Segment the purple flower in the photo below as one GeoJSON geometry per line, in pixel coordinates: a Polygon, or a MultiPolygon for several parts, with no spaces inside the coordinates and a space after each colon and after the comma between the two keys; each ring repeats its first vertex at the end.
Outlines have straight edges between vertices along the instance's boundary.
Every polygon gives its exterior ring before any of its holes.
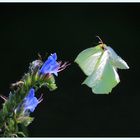
{"type": "Polygon", "coordinates": [[[61,66],[61,62],[57,62],[56,59],[57,61],[57,54],[55,53],[53,54],[51,54],[45,62],[39,71],[39,73],[44,74],[56,74],[54,75],[58,76],[58,72],[62,71],[63,70],[68,66],[67,62],[66,62],[62,65],[61,66]]]}
{"type": "Polygon", "coordinates": [[[25,98],[23,102],[23,104],[24,112],[31,111],[29,112],[34,112],[34,111],[37,106],[42,100],[41,98],[39,99],[38,100],[35,96],[35,90],[32,88],[31,88],[28,94],[25,98]]]}

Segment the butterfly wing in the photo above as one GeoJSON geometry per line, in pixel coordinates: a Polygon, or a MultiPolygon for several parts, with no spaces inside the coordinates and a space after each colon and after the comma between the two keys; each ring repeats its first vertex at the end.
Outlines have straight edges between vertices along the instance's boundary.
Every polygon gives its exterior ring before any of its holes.
{"type": "Polygon", "coordinates": [[[110,57],[111,60],[113,65],[117,68],[122,69],[129,69],[129,67],[125,61],[119,56],[117,54],[111,47],[107,47],[106,45],[106,49],[108,50],[110,57]]]}
{"type": "Polygon", "coordinates": [[[79,54],[75,60],[75,62],[79,65],[82,70],[87,76],[91,75],[95,68],[95,66],[99,58],[103,51],[100,46],[99,44],[98,46],[90,48],[89,48],[85,50],[80,53],[79,54]]]}
{"type": "Polygon", "coordinates": [[[111,64],[108,51],[106,50],[101,57],[100,61],[99,61],[95,71],[89,76],[87,77],[83,83],[84,85],[85,83],[88,87],[92,88],[93,93],[100,94],[109,94],[107,93],[111,92],[112,88],[116,86],[119,82],[119,77],[114,66],[111,64]]]}

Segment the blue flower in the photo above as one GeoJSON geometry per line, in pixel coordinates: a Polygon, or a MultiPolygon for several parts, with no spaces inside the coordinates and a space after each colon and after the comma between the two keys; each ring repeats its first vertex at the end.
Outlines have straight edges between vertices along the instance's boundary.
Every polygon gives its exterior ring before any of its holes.
{"type": "Polygon", "coordinates": [[[63,65],[61,61],[57,62],[56,59],[57,61],[57,54],[55,53],[53,54],[51,54],[45,62],[39,71],[40,74],[45,74],[43,75],[48,74],[56,74],[54,75],[58,76],[58,72],[62,71],[63,70],[69,65],[71,65],[67,62],[64,62],[63,65]]]}
{"type": "Polygon", "coordinates": [[[29,112],[27,111],[34,112],[35,109],[40,102],[35,96],[35,90],[32,88],[31,88],[28,94],[24,99],[23,104],[24,112],[29,112]]]}
{"type": "Polygon", "coordinates": [[[57,77],[59,69],[60,68],[60,64],[56,61],[57,59],[57,54],[55,53],[53,54],[51,54],[45,62],[39,71],[39,73],[44,74],[55,74],[57,77]]]}

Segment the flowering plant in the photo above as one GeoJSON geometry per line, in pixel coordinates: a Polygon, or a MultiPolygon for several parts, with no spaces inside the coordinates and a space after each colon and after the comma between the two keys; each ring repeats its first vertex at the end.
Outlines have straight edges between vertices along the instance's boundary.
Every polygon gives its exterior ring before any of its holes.
{"type": "Polygon", "coordinates": [[[39,103],[43,100],[42,95],[38,100],[35,96],[35,92],[40,88],[43,86],[47,87],[51,92],[57,88],[55,81],[54,75],[58,77],[58,72],[59,72],[65,69],[69,64],[66,61],[62,64],[61,60],[59,63],[57,60],[57,54],[55,53],[49,56],[47,60],[43,63],[42,59],[38,59],[29,64],[29,71],[23,76],[21,80],[15,83],[11,84],[11,90],[9,94],[9,97],[5,97],[1,95],[1,98],[4,99],[3,107],[0,112],[0,132],[1,136],[6,137],[23,137],[28,136],[27,131],[27,126],[32,122],[34,118],[30,116],[30,113],[34,112],[35,109],[39,103]]]}

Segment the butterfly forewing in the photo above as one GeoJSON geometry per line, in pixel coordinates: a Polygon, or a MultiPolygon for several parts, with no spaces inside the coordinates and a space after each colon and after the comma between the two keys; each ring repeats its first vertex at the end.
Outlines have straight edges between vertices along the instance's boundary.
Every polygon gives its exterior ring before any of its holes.
{"type": "Polygon", "coordinates": [[[110,58],[112,62],[112,63],[116,68],[123,69],[129,69],[129,67],[125,61],[119,56],[117,54],[111,47],[106,47],[110,56],[110,58]]]}
{"type": "Polygon", "coordinates": [[[79,54],[75,60],[76,64],[77,62],[78,64],[82,70],[87,76],[91,75],[95,68],[97,62],[99,58],[103,51],[98,45],[97,47],[95,47],[89,48],[83,51],[79,54]]]}

